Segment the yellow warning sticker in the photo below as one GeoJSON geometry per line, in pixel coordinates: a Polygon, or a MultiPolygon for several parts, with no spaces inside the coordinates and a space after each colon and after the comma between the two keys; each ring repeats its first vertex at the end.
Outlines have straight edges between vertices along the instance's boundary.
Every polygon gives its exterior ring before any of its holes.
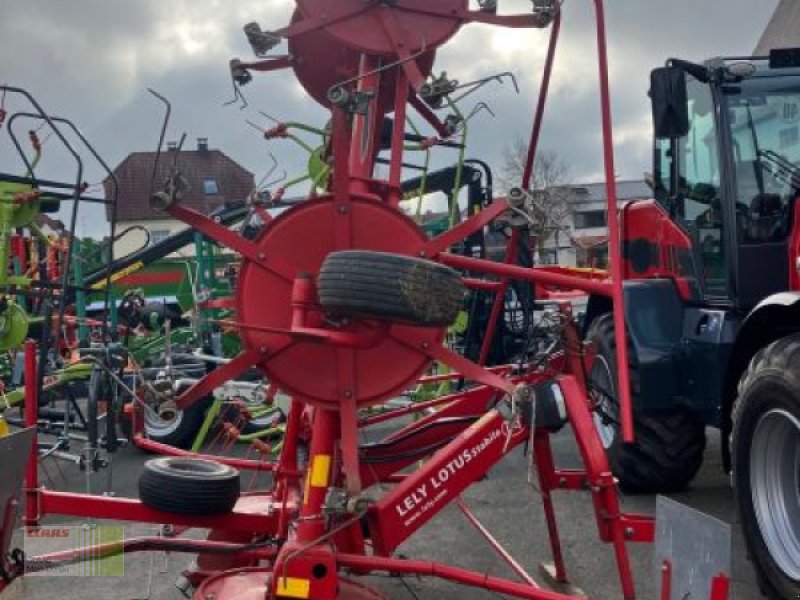
{"type": "Polygon", "coordinates": [[[278,581],[278,587],[277,592],[279,596],[290,598],[308,599],[310,594],[310,580],[298,578],[286,577],[281,577],[278,581]]]}
{"type": "Polygon", "coordinates": [[[331,455],[316,455],[314,458],[311,473],[311,486],[316,487],[327,487],[328,483],[331,464],[331,455]]]}

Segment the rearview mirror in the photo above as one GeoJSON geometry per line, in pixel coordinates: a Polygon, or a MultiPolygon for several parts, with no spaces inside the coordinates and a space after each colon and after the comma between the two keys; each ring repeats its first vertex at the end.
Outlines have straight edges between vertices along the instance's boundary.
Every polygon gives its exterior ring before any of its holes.
{"type": "Polygon", "coordinates": [[[686,81],[685,71],[681,67],[670,66],[654,69],[651,73],[651,82],[650,91],[655,137],[660,139],[669,138],[678,138],[687,135],[689,131],[689,120],[686,81]]]}

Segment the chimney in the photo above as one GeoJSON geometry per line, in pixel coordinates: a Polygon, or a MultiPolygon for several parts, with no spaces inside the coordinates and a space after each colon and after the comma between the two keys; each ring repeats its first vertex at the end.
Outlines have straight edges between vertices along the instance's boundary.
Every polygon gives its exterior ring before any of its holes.
{"type": "Polygon", "coordinates": [[[199,152],[203,152],[203,153],[208,151],[208,138],[198,138],[197,141],[197,149],[199,152]]]}
{"type": "Polygon", "coordinates": [[[177,150],[177,142],[175,141],[168,141],[167,143],[167,147],[168,151],[173,151],[177,150]]]}

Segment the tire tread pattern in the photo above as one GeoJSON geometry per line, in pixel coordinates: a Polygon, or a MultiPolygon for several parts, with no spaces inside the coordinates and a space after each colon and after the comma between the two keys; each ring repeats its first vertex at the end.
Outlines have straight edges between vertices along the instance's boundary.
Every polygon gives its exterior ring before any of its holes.
{"type": "MultiPolygon", "coordinates": [[[[627,491],[644,493],[681,491],[686,488],[701,467],[706,444],[705,429],[687,409],[679,408],[672,412],[649,415],[637,410],[634,415],[636,442],[632,444],[622,444],[619,433],[608,453],[613,474],[619,479],[622,488],[627,491]]],[[[608,361],[615,379],[616,367],[616,346],[612,314],[605,314],[592,321],[586,337],[596,343],[596,351],[603,354],[608,361]]],[[[632,398],[640,395],[640,383],[635,352],[631,345],[629,349],[630,364],[629,369],[632,398]]]]}
{"type": "Polygon", "coordinates": [[[342,314],[397,321],[426,326],[447,326],[455,320],[463,304],[464,290],[459,274],[450,268],[428,260],[388,253],[355,250],[331,253],[323,263],[318,280],[318,289],[320,304],[326,310],[342,314]]]}
{"type": "MultiPolygon", "coordinates": [[[[154,509],[176,514],[189,515],[211,515],[228,513],[233,509],[240,494],[240,478],[238,470],[228,467],[221,468],[222,475],[210,477],[204,473],[171,472],[168,459],[160,458],[146,462],[139,479],[139,497],[144,505],[154,509]]],[[[202,460],[184,458],[180,460],[202,460]]],[[[204,464],[211,462],[203,460],[204,464]]]]}

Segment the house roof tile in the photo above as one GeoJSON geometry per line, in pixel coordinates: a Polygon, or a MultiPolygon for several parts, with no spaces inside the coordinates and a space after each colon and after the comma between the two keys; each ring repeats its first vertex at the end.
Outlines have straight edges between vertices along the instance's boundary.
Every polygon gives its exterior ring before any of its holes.
{"type": "MultiPolygon", "coordinates": [[[[180,151],[177,164],[190,187],[182,204],[206,214],[225,204],[243,201],[255,186],[254,175],[219,150],[208,150],[180,151]],[[205,194],[203,181],[207,179],[213,179],[217,182],[218,194],[205,194]]],[[[151,209],[149,201],[153,168],[156,154],[152,152],[133,152],[113,170],[119,182],[117,217],[119,221],[168,219],[170,215],[151,209]]],[[[170,173],[174,158],[173,149],[162,152],[155,180],[155,189],[160,190],[170,173]]],[[[113,195],[113,184],[109,176],[103,182],[106,198],[111,199],[113,195]]],[[[110,220],[111,206],[107,205],[106,217],[110,220]]]]}

